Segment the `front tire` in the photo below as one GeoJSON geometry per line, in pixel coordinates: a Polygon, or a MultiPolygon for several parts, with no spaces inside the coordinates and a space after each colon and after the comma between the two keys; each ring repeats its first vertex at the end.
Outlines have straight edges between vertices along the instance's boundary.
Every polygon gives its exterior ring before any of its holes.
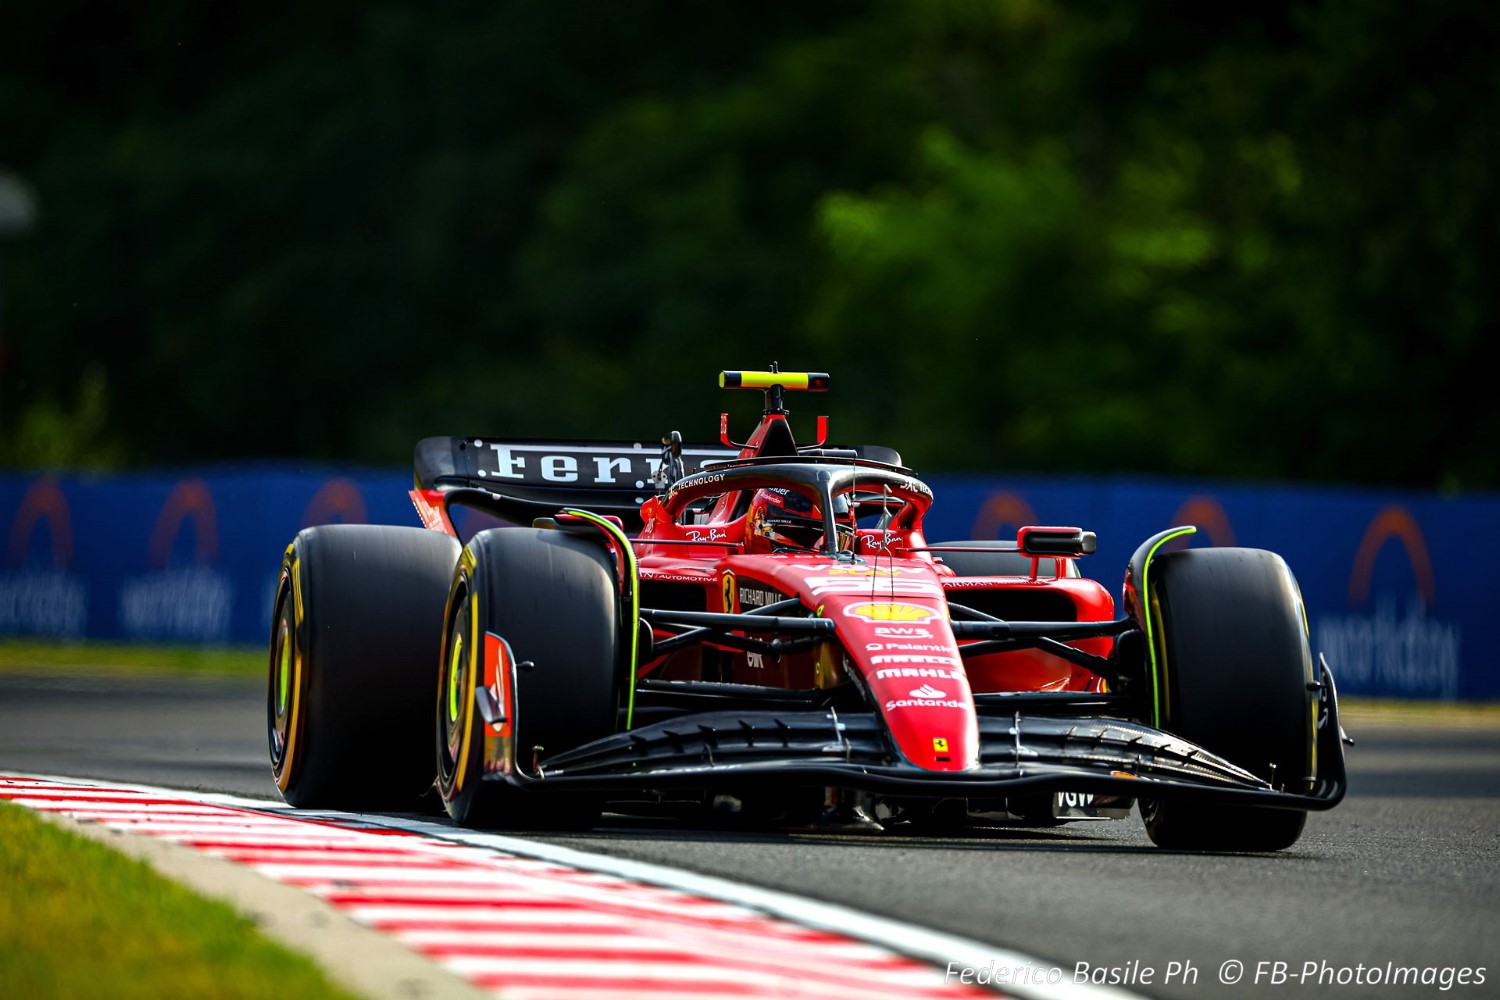
{"type": "Polygon", "coordinates": [[[560,531],[502,527],[478,533],[464,551],[450,589],[436,721],[438,790],[451,819],[463,826],[530,828],[587,827],[596,824],[601,810],[598,796],[516,788],[502,779],[482,780],[486,767],[531,769],[533,757],[554,754],[611,734],[616,730],[622,682],[622,630],[614,566],[603,544],[560,531]],[[476,708],[476,688],[485,687],[486,648],[502,643],[515,664],[530,664],[515,671],[514,727],[490,726],[476,708]]]}
{"type": "MultiPolygon", "coordinates": [[[[1157,667],[1155,691],[1159,727],[1221,756],[1286,791],[1306,792],[1315,776],[1317,698],[1314,669],[1299,588],[1284,560],[1269,551],[1235,548],[1209,548],[1162,554],[1150,566],[1149,608],[1157,667]]],[[[1183,799],[1141,801],[1141,811],[1149,837],[1161,848],[1192,850],[1269,852],[1292,846],[1303,831],[1306,811],[1197,802],[1183,799]]]]}
{"type": "Polygon", "coordinates": [[[435,775],[426,740],[434,656],[440,645],[444,602],[460,548],[455,538],[425,529],[374,525],[330,525],[306,528],[295,537],[283,559],[274,605],[267,690],[267,728],[273,778],[289,805],[305,808],[419,809],[435,775]]]}

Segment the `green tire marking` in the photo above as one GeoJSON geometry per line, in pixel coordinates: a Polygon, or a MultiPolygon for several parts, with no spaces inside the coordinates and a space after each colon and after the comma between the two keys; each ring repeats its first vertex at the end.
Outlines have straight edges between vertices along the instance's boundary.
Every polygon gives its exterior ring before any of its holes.
{"type": "Polygon", "coordinates": [[[280,630],[280,654],[278,666],[277,691],[277,715],[285,715],[288,705],[289,678],[291,667],[291,654],[289,630],[283,618],[280,630]]]}
{"type": "Polygon", "coordinates": [[[458,721],[460,709],[460,667],[463,651],[463,639],[461,633],[456,636],[449,665],[448,704],[448,715],[450,723],[458,721]]]}
{"type": "Polygon", "coordinates": [[[630,655],[627,694],[627,713],[625,726],[627,730],[633,727],[633,713],[639,650],[639,624],[638,565],[630,540],[620,528],[601,516],[580,509],[565,508],[564,513],[582,518],[595,525],[616,541],[626,561],[626,574],[631,612],[630,623],[630,655]]]}
{"type": "Polygon", "coordinates": [[[1188,526],[1166,535],[1148,552],[1143,565],[1140,596],[1142,616],[1146,624],[1148,651],[1151,663],[1153,698],[1153,725],[1158,729],[1161,725],[1161,696],[1160,673],[1156,652],[1156,646],[1151,623],[1151,610],[1148,585],[1150,565],[1161,546],[1174,539],[1196,533],[1196,527],[1188,526]]]}

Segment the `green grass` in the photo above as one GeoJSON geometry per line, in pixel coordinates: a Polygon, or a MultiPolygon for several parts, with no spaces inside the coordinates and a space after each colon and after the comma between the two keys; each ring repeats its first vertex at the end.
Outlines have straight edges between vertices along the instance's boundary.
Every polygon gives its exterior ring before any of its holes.
{"type": "Polygon", "coordinates": [[[154,873],[147,865],[43,820],[19,807],[0,801],[0,998],[118,998],[122,1000],[177,998],[304,1000],[352,997],[332,985],[310,959],[287,950],[259,935],[252,923],[226,905],[203,899],[154,873]]]}
{"type": "Polygon", "coordinates": [[[267,653],[264,647],[153,646],[84,642],[47,642],[36,640],[0,639],[0,670],[69,670],[123,672],[192,673],[222,676],[264,677],[267,670],[267,653]]]}
{"type": "Polygon", "coordinates": [[[1339,704],[1341,718],[1346,728],[1352,725],[1448,725],[1485,728],[1500,727],[1500,702],[1465,702],[1409,701],[1340,697],[1339,704]]]}

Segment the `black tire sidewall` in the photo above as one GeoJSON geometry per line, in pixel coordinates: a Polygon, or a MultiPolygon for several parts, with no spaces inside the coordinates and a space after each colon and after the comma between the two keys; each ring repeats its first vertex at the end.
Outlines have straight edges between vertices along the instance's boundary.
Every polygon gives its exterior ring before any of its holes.
{"type": "MultiPolygon", "coordinates": [[[[1316,694],[1311,688],[1313,666],[1300,593],[1286,562],[1273,553],[1255,549],[1211,548],[1161,554],[1151,563],[1149,596],[1157,665],[1156,708],[1159,728],[1195,743],[1287,791],[1304,792],[1314,772],[1316,694]]],[[[1271,851],[1289,846],[1299,838],[1307,814],[1303,811],[1207,803],[1177,798],[1141,802],[1148,833],[1159,846],[1182,849],[1271,851]]]]}
{"type": "Polygon", "coordinates": [[[1259,776],[1294,791],[1303,791],[1311,770],[1310,751],[1317,700],[1308,685],[1314,680],[1312,659],[1296,583],[1284,561],[1273,553],[1255,549],[1213,548],[1180,551],[1159,556],[1152,568],[1151,597],[1158,613],[1158,668],[1165,682],[1159,706],[1161,728],[1203,746],[1259,776]]]}
{"type": "Polygon", "coordinates": [[[602,542],[558,531],[504,527],[478,533],[468,544],[449,598],[440,698],[446,697],[454,616],[472,614],[471,604],[477,604],[478,633],[465,656],[469,676],[464,685],[467,749],[461,784],[455,788],[450,776],[458,762],[446,759],[445,709],[440,703],[436,717],[441,791],[450,816],[461,825],[529,827],[548,824],[577,801],[553,792],[529,794],[502,781],[482,781],[484,722],[473,708],[474,687],[483,683],[483,645],[489,632],[506,640],[517,663],[528,664],[517,672],[514,698],[516,717],[512,763],[530,772],[535,746],[553,755],[616,731],[624,667],[620,604],[612,560],[602,542]]]}
{"type": "Polygon", "coordinates": [[[298,745],[283,794],[290,804],[301,807],[417,808],[433,782],[432,761],[426,738],[436,650],[440,649],[443,608],[459,547],[455,538],[425,529],[378,525],[329,525],[305,529],[293,540],[291,561],[299,575],[300,611],[293,632],[300,664],[296,679],[298,745]]]}

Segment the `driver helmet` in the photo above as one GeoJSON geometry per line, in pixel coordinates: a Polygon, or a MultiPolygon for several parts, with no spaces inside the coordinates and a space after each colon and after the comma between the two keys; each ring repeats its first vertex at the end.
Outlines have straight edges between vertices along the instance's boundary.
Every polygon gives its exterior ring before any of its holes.
{"type": "MultiPolygon", "coordinates": [[[[765,541],[773,551],[788,549],[810,551],[817,547],[824,535],[824,523],[820,507],[813,500],[795,491],[782,488],[765,488],[756,492],[751,504],[749,514],[750,536],[765,541]]],[[[846,497],[840,496],[833,499],[833,511],[839,550],[852,550],[855,525],[853,514],[846,497]]]]}

